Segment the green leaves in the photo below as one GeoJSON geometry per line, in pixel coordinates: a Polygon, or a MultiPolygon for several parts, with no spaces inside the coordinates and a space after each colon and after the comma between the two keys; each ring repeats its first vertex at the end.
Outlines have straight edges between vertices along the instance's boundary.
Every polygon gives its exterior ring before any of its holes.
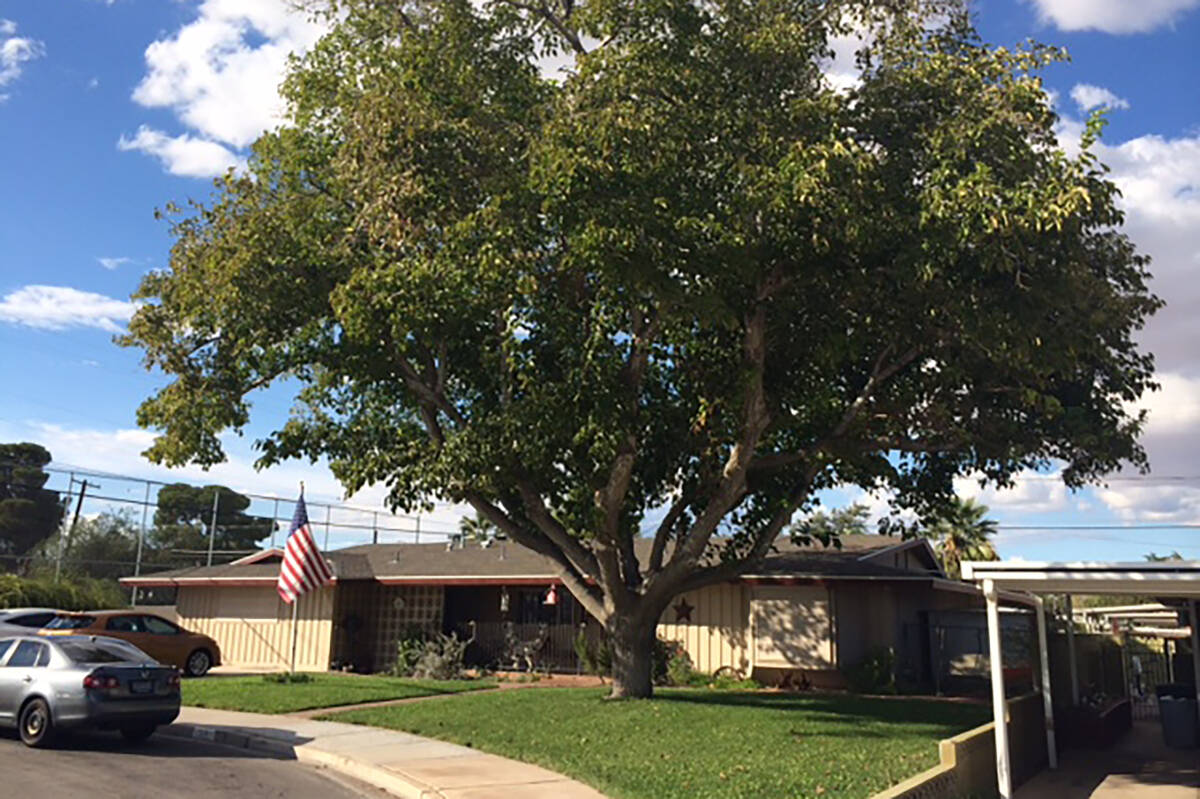
{"type": "MultiPolygon", "coordinates": [[[[1074,486],[1124,464],[1146,465],[1129,405],[1152,386],[1152,362],[1132,336],[1161,303],[1147,290],[1146,260],[1120,232],[1116,190],[1090,150],[1103,120],[1095,118],[1078,156],[1062,153],[1037,71],[1064,54],[1038,45],[996,49],[980,43],[959,3],[918,0],[903,3],[649,0],[524,5],[346,0],[329,34],[295,66],[285,85],[291,123],[256,142],[248,173],[219,180],[213,203],[169,214],[176,239],[169,270],[146,277],[128,337],[173,382],[140,408],[139,422],[162,431],[149,456],[168,463],[219,461],[221,431],[246,425],[253,391],[280,380],[297,388],[297,410],[260,444],[264,466],[292,457],[327,457],[348,489],[385,481],[397,506],[470,498],[578,576],[598,567],[587,558],[630,542],[657,508],[679,504],[663,536],[709,543],[718,531],[738,531],[732,561],[763,549],[814,491],[837,483],[893,488],[902,503],[926,512],[946,500],[954,476],[977,471],[1001,483],[1018,471],[1057,460],[1074,486]],[[870,27],[858,85],[836,91],[821,72],[832,38],[854,25],[870,27]],[[548,78],[539,72],[539,55],[574,52],[571,69],[548,78]],[[588,544],[575,552],[562,533],[588,544]]],[[[645,569],[625,563],[605,592],[638,591],[645,569]]]]}

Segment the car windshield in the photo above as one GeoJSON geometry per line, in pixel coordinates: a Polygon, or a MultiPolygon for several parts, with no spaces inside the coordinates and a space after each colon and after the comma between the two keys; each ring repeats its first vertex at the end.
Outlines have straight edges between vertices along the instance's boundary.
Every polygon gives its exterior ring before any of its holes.
{"type": "Polygon", "coordinates": [[[89,664],[127,662],[151,662],[152,658],[134,646],[120,642],[112,641],[96,641],[92,642],[67,641],[59,643],[63,652],[73,663],[89,664]]]}
{"type": "Polygon", "coordinates": [[[81,629],[89,626],[95,621],[95,617],[87,616],[61,615],[56,617],[46,624],[46,629],[81,629]]]}

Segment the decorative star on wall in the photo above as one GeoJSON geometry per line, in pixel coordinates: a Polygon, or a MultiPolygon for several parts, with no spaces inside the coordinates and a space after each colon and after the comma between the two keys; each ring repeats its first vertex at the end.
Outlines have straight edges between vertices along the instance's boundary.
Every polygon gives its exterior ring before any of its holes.
{"type": "Polygon", "coordinates": [[[679,601],[673,608],[676,614],[676,622],[691,622],[691,614],[694,609],[687,601],[685,597],[681,597],[679,601]]]}

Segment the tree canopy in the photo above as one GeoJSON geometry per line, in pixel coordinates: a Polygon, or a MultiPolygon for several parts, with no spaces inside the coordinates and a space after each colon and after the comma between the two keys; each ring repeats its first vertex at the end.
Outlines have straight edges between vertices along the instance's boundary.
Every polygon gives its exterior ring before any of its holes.
{"type": "Polygon", "coordinates": [[[159,549],[202,551],[208,549],[214,499],[217,499],[216,531],[213,548],[218,551],[242,551],[255,549],[259,541],[271,535],[274,529],[273,520],[244,513],[251,503],[249,498],[224,486],[212,485],[200,487],[182,483],[163,486],[158,492],[151,543],[159,549]]]}
{"type": "MultiPolygon", "coordinates": [[[[43,469],[51,462],[51,454],[41,445],[30,443],[0,444],[0,556],[23,557],[55,532],[62,520],[64,511],[58,492],[43,488],[50,475],[43,469]]],[[[7,559],[0,562],[0,568],[14,568],[15,562],[7,559]]]]}
{"type": "Polygon", "coordinates": [[[294,414],[259,443],[262,465],[325,457],[348,490],[383,481],[395,506],[411,509],[437,498],[467,502],[512,539],[550,557],[573,594],[610,632],[614,655],[614,696],[647,695],[654,623],[675,594],[745,573],[818,490],[842,484],[893,491],[897,503],[927,517],[952,497],[952,477],[971,473],[1002,485],[1020,470],[1057,462],[1073,487],[1126,463],[1145,466],[1133,404],[1152,384],[1152,362],[1133,337],[1160,302],[1147,291],[1147,261],[1121,232],[1116,189],[1091,151],[1102,120],[1093,118],[1078,154],[1067,155],[1055,137],[1056,118],[1036,72],[1062,55],[1043,46],[998,47],[980,42],[962,5],[951,0],[556,0],[520,2],[337,0],[329,33],[290,70],[286,124],[258,139],[246,171],[227,174],[210,203],[169,209],[175,241],[168,270],[148,274],[136,296],[144,301],[124,339],[173,380],[139,409],[139,423],[161,432],[148,457],[169,464],[220,462],[222,432],[248,424],[255,391],[277,383],[297,390],[294,414]],[[833,36],[865,31],[858,84],[840,89],[825,76],[833,36]],[[544,58],[570,61],[564,75],[542,75],[544,58]],[[654,539],[648,557],[638,558],[632,542],[643,533],[654,539]]]}

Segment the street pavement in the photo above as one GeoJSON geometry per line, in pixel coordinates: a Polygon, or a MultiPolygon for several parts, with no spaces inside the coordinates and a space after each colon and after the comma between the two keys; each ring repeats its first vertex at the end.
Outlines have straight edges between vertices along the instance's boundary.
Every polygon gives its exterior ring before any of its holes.
{"type": "Polygon", "coordinates": [[[386,796],[381,791],[297,762],[195,741],[157,736],[142,744],[130,744],[114,733],[78,733],[62,738],[54,749],[32,750],[21,744],[13,731],[0,731],[0,796],[55,799],[215,799],[219,797],[233,799],[347,799],[386,796]]]}

